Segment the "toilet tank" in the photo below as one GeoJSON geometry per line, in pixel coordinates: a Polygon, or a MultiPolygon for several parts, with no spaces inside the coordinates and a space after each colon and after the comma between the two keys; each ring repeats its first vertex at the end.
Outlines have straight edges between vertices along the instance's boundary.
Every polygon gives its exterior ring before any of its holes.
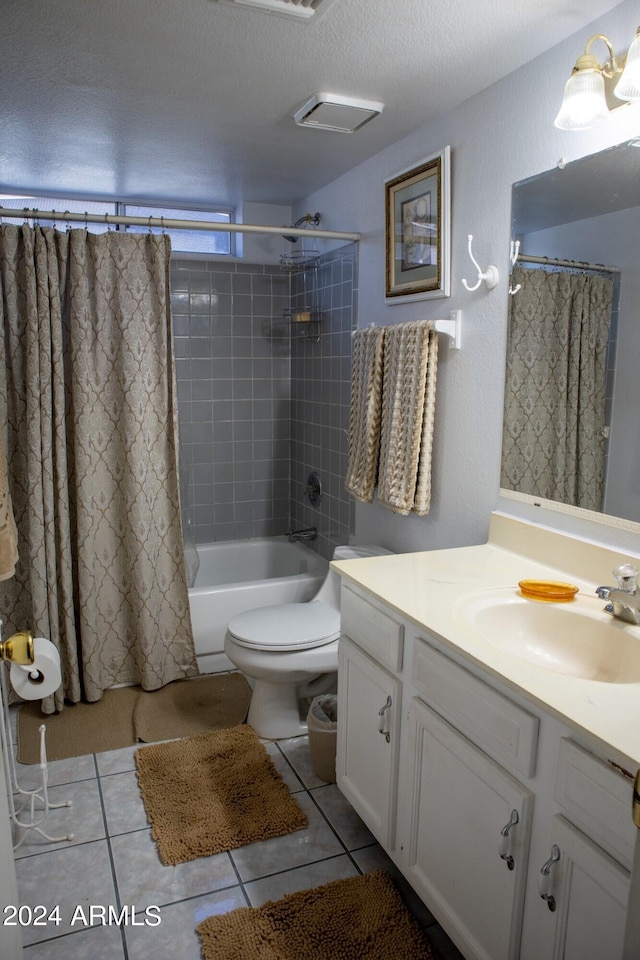
{"type": "MultiPolygon", "coordinates": [[[[392,554],[392,551],[376,545],[342,545],[335,548],[332,559],[337,560],[346,560],[392,554]]],[[[320,600],[336,610],[340,610],[340,598],[341,578],[336,572],[330,569],[320,590],[313,600],[320,600]]]]}

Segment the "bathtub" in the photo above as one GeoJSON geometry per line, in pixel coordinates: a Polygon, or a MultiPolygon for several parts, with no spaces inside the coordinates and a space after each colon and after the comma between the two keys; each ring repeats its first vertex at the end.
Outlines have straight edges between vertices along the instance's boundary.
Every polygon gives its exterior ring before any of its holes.
{"type": "Polygon", "coordinates": [[[328,569],[328,562],[301,542],[289,543],[285,537],[268,538],[199,544],[197,548],[200,564],[194,585],[189,591],[189,603],[198,665],[202,673],[212,673],[235,669],[224,653],[224,640],[228,621],[237,614],[253,608],[283,603],[306,601],[312,599],[324,580],[328,569]]]}

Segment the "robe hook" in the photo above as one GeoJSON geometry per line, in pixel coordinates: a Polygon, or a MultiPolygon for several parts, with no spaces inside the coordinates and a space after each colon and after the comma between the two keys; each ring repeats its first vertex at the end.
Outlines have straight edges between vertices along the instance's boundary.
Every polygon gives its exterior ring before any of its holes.
{"type": "Polygon", "coordinates": [[[470,286],[466,280],[462,278],[462,284],[468,291],[472,292],[478,289],[483,281],[486,282],[488,289],[493,289],[499,281],[499,272],[497,267],[493,265],[489,265],[484,273],[472,253],[472,248],[473,234],[468,236],[468,253],[471,260],[477,271],[477,281],[474,286],[470,286]]]}
{"type": "MultiPolygon", "coordinates": [[[[519,256],[520,244],[520,240],[512,240],[510,243],[510,254],[509,258],[511,267],[515,267],[517,261],[519,256]]],[[[511,296],[515,295],[521,288],[521,284],[518,284],[514,289],[510,284],[508,292],[511,296]]]]}

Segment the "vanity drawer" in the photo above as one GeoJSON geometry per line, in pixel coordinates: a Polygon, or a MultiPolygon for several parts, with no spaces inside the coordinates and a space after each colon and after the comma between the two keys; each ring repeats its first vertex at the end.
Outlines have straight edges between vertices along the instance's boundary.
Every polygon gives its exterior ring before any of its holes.
{"type": "Polygon", "coordinates": [[[539,722],[537,718],[437,650],[421,638],[417,638],[412,667],[412,683],[416,691],[446,719],[488,755],[526,778],[534,776],[535,769],[539,722]]]}
{"type": "Polygon", "coordinates": [[[352,640],[378,662],[394,672],[398,672],[402,670],[404,626],[375,605],[371,601],[360,596],[347,586],[343,584],[341,599],[341,632],[352,640]]]}
{"type": "Polygon", "coordinates": [[[564,816],[625,867],[631,870],[636,834],[636,829],[632,821],[632,804],[633,782],[569,739],[563,738],[561,742],[555,788],[555,799],[563,808],[564,816]]]}

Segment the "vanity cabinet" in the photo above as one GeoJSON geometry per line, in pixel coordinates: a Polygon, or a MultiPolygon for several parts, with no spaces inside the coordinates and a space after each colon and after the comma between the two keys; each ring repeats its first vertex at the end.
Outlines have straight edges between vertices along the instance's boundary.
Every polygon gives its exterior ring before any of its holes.
{"type": "Polygon", "coordinates": [[[343,582],[339,677],[337,784],[467,960],[624,960],[640,956],[628,919],[636,831],[630,816],[632,788],[630,781],[577,742],[558,719],[546,715],[449,650],[379,600],[343,582]]]}
{"type": "Polygon", "coordinates": [[[583,833],[575,828],[561,814],[552,818],[549,848],[549,894],[553,899],[547,902],[540,901],[539,910],[544,915],[545,905],[549,915],[540,917],[540,948],[537,956],[560,960],[622,960],[624,947],[626,918],[630,884],[628,872],[583,833]]]}
{"type": "Polygon", "coordinates": [[[395,849],[396,805],[399,751],[400,719],[402,689],[400,681],[383,669],[348,639],[340,641],[339,660],[338,717],[339,715],[336,775],[341,790],[386,851],[395,849]]]}
{"type": "Polygon", "coordinates": [[[456,928],[459,949],[487,960],[514,960],[519,956],[520,930],[526,878],[533,794],[422,702],[413,698],[408,713],[408,740],[411,787],[406,849],[404,859],[406,877],[446,928],[456,928]],[[502,859],[497,853],[502,846],[502,859]]]}

